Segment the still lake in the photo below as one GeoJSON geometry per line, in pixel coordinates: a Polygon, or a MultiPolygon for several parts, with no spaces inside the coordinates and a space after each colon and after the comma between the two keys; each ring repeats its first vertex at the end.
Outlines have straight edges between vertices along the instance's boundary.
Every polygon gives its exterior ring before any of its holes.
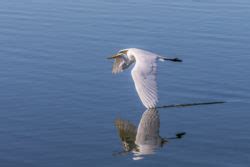
{"type": "Polygon", "coordinates": [[[168,166],[247,167],[250,163],[250,28],[250,0],[185,0],[173,1],[147,0],[127,1],[107,0],[103,1],[93,0],[1,0],[0,5],[0,167],[54,167],[85,166],[168,166]],[[146,120],[145,111],[135,91],[134,85],[129,70],[119,75],[111,75],[112,62],[105,59],[121,49],[131,47],[142,48],[162,55],[182,58],[184,62],[178,64],[169,62],[159,63],[158,70],[158,78],[160,105],[217,101],[226,101],[226,103],[213,105],[160,109],[152,116],[156,119],[152,124],[161,125],[154,130],[162,137],[169,138],[180,132],[187,133],[180,139],[170,139],[159,147],[149,150],[150,154],[144,155],[135,149],[127,153],[120,137],[116,124],[118,120],[133,126],[135,130],[141,120],[146,120]]]}

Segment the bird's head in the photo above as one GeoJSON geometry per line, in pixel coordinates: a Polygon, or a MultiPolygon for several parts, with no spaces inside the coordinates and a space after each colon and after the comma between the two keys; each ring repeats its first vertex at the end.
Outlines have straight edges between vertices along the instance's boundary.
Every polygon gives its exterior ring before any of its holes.
{"type": "Polygon", "coordinates": [[[128,49],[125,49],[121,50],[116,54],[112,56],[107,58],[108,59],[112,59],[119,58],[121,56],[127,55],[128,53],[128,49]]]}

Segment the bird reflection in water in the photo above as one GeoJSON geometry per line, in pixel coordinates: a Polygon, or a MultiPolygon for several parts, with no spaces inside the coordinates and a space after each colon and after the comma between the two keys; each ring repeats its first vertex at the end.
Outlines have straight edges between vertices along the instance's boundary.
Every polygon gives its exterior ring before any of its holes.
{"type": "Polygon", "coordinates": [[[160,119],[158,111],[155,109],[147,109],[143,114],[137,129],[135,125],[134,125],[128,121],[119,119],[118,118],[115,122],[116,127],[118,130],[119,136],[122,142],[123,147],[124,151],[117,153],[113,154],[116,155],[125,155],[131,152],[133,153],[133,158],[134,160],[138,160],[143,159],[145,155],[155,154],[156,149],[161,147],[168,142],[168,140],[174,139],[178,139],[182,138],[185,133],[186,132],[178,133],[177,133],[175,137],[165,138],[161,137],[159,134],[160,123],[160,119]]]}

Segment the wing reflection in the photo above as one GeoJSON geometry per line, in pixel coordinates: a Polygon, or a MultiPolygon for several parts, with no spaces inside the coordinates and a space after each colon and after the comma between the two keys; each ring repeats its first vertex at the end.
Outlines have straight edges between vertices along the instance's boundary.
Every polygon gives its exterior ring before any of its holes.
{"type": "Polygon", "coordinates": [[[132,152],[134,156],[133,159],[136,160],[142,159],[146,155],[154,154],[157,148],[161,147],[168,141],[166,140],[180,138],[186,133],[182,133],[176,134],[176,137],[166,138],[162,138],[159,134],[160,123],[160,119],[158,111],[155,109],[147,109],[143,114],[139,123],[138,128],[130,122],[126,120],[116,119],[115,124],[118,130],[119,136],[121,140],[123,145],[124,151],[117,154],[126,154],[130,152],[132,152]]]}

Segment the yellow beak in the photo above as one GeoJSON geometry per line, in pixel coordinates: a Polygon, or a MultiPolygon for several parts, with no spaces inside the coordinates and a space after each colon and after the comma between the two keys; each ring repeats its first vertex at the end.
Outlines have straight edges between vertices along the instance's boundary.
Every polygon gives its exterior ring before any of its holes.
{"type": "Polygon", "coordinates": [[[108,59],[113,59],[118,57],[122,55],[123,54],[117,53],[119,54],[116,54],[112,56],[107,58],[108,59]]]}

